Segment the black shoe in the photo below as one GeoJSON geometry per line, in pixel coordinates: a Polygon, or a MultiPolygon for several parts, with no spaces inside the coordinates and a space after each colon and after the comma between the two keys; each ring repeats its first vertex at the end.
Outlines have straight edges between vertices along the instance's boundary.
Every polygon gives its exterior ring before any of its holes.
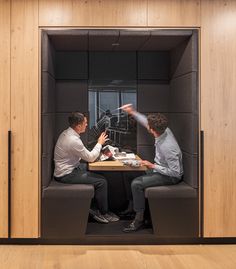
{"type": "Polygon", "coordinates": [[[98,222],[107,224],[108,223],[110,222],[105,218],[105,216],[101,214],[99,210],[95,210],[89,209],[89,213],[92,217],[92,218],[98,222]]]}
{"type": "Polygon", "coordinates": [[[131,222],[128,227],[124,228],[123,231],[124,232],[128,233],[130,232],[134,232],[140,229],[144,226],[144,221],[141,221],[135,220],[131,222]]]}
{"type": "Polygon", "coordinates": [[[135,215],[135,212],[132,210],[128,208],[126,210],[119,212],[119,216],[128,216],[135,215]]]}

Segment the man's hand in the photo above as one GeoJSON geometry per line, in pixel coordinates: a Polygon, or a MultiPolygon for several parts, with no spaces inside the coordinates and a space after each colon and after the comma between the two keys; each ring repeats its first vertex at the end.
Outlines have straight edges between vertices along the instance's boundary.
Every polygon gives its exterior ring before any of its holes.
{"type": "Polygon", "coordinates": [[[155,168],[155,164],[152,163],[146,160],[141,160],[141,164],[146,166],[150,169],[154,169],[155,168]]]}
{"type": "Polygon", "coordinates": [[[99,137],[97,142],[102,145],[108,140],[109,140],[108,135],[107,136],[106,132],[102,132],[104,133],[101,133],[100,137],[99,137]]]}
{"type": "Polygon", "coordinates": [[[120,108],[129,114],[132,115],[135,110],[134,109],[132,105],[133,104],[128,104],[124,105],[120,108]]]}

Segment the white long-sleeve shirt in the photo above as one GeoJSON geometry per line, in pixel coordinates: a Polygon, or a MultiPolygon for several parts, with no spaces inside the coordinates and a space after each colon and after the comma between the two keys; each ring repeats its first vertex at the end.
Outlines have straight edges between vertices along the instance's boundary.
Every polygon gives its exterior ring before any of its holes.
{"type": "Polygon", "coordinates": [[[88,162],[92,162],[96,160],[102,148],[101,144],[97,143],[92,151],[87,150],[82,141],[79,134],[74,130],[70,127],[62,132],[59,137],[56,144],[54,152],[54,160],[55,164],[54,177],[61,177],[71,173],[74,169],[79,166],[81,158],[82,159],[88,162]]]}
{"type": "MultiPolygon", "coordinates": [[[[155,156],[154,160],[155,164],[155,168],[153,170],[154,172],[158,172],[161,174],[173,177],[180,178],[183,174],[182,153],[178,144],[172,132],[169,128],[166,128],[165,132],[155,139],[155,156]]],[[[147,128],[148,126],[148,121],[146,116],[138,112],[134,112],[133,116],[137,121],[145,127],[147,128]]]]}

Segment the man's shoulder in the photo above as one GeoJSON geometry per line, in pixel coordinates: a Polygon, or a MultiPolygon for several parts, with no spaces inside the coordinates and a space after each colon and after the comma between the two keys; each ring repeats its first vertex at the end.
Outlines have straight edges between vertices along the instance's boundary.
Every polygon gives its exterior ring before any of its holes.
{"type": "Polygon", "coordinates": [[[69,129],[64,130],[60,135],[58,139],[58,141],[63,141],[67,143],[68,144],[76,142],[77,143],[82,143],[82,142],[79,136],[74,133],[71,128],[67,128],[69,129]]]}
{"type": "Polygon", "coordinates": [[[168,127],[167,133],[168,135],[166,136],[164,141],[162,145],[164,149],[165,148],[168,151],[180,151],[180,148],[176,139],[171,130],[168,127]]]}

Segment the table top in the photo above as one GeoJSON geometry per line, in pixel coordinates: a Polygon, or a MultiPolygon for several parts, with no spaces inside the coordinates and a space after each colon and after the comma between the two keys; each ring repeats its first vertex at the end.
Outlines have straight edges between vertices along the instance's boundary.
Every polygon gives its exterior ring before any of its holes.
{"type": "MultiPolygon", "coordinates": [[[[101,161],[90,163],[88,165],[88,169],[91,171],[145,171],[147,170],[146,166],[134,167],[128,165],[124,165],[121,161],[115,160],[113,161],[101,161]]],[[[138,160],[140,159],[137,155],[136,158],[138,160]]]]}

